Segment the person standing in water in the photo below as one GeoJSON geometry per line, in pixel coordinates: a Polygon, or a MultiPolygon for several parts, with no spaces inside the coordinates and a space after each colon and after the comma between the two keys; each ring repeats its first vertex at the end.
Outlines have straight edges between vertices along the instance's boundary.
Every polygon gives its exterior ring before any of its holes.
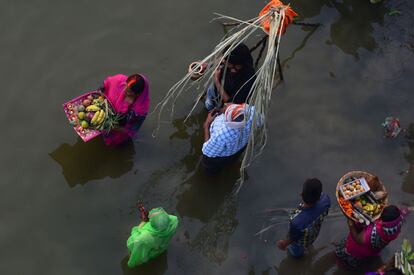
{"type": "Polygon", "coordinates": [[[237,160],[247,146],[251,132],[254,116],[254,106],[250,106],[247,104],[227,104],[219,111],[214,110],[209,112],[204,124],[204,142],[202,148],[202,166],[208,175],[216,175],[226,166],[237,160]]]}
{"type": "Polygon", "coordinates": [[[113,129],[108,133],[103,133],[103,138],[106,145],[111,145],[116,146],[124,143],[135,136],[145,119],[149,109],[150,98],[149,97],[149,81],[143,74],[135,74],[128,76],[122,74],[118,74],[106,78],[103,83],[100,89],[105,95],[111,104],[116,114],[121,115],[122,118],[119,123],[119,127],[113,129]]]}
{"type": "Polygon", "coordinates": [[[303,189],[301,194],[303,202],[292,213],[290,218],[288,239],[278,240],[277,245],[280,249],[285,250],[287,249],[290,255],[297,258],[302,257],[309,246],[312,245],[318,236],[323,220],[328,214],[331,204],[329,196],[326,194],[322,193],[322,184],[319,179],[315,178],[307,179],[303,185],[303,189]]]}
{"type": "Polygon", "coordinates": [[[245,44],[241,43],[231,51],[231,52],[228,56],[224,58],[224,62],[215,73],[213,80],[214,82],[208,87],[205,105],[206,109],[210,111],[215,108],[221,108],[223,103],[234,103],[239,104],[244,103],[247,101],[249,93],[255,79],[255,71],[253,65],[253,58],[248,47],[245,44]]]}
{"type": "Polygon", "coordinates": [[[162,208],[155,208],[148,212],[141,211],[141,222],[138,226],[134,226],[131,231],[131,234],[127,241],[127,247],[129,252],[128,267],[132,268],[147,262],[155,258],[167,250],[171,239],[176,232],[178,224],[178,219],[176,216],[170,215],[162,208]]]}
{"type": "Polygon", "coordinates": [[[336,246],[336,255],[339,260],[348,267],[352,268],[356,268],[361,264],[363,260],[371,257],[378,256],[382,250],[384,248],[392,241],[396,239],[400,234],[406,212],[402,211],[397,207],[393,205],[390,205],[385,207],[379,219],[365,227],[362,226],[349,219],[348,220],[349,233],[347,238],[336,246]]]}

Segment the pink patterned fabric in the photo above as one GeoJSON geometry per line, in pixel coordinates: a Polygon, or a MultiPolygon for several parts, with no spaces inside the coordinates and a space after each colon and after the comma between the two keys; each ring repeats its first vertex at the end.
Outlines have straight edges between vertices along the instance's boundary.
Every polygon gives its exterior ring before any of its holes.
{"type": "Polygon", "coordinates": [[[371,224],[369,226],[364,229],[364,244],[360,244],[356,243],[349,232],[349,234],[346,241],[346,251],[351,255],[354,257],[359,258],[363,258],[373,256],[377,256],[380,252],[380,250],[375,250],[371,247],[370,242],[370,235],[372,231],[372,227],[375,225],[371,224]]]}
{"type": "Polygon", "coordinates": [[[378,256],[383,248],[387,245],[393,240],[397,238],[400,233],[403,220],[403,216],[399,216],[401,217],[391,222],[385,222],[378,220],[368,226],[364,230],[364,244],[357,244],[349,233],[346,243],[346,251],[352,256],[358,258],[362,258],[374,256],[378,256]]]}
{"type": "Polygon", "coordinates": [[[148,112],[150,102],[149,95],[149,81],[144,75],[140,75],[144,80],[146,85],[144,90],[135,100],[132,104],[126,101],[125,100],[125,89],[128,76],[120,74],[106,78],[104,81],[104,92],[114,109],[116,113],[124,115],[126,118],[126,124],[122,127],[113,130],[108,133],[103,135],[104,142],[108,145],[118,145],[133,137],[138,130],[145,118],[148,112]]]}

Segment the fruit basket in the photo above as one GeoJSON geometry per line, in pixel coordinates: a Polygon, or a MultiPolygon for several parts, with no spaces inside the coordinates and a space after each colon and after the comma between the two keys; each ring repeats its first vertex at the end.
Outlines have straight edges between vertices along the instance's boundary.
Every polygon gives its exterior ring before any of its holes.
{"type": "Polygon", "coordinates": [[[344,215],[353,220],[360,223],[368,224],[378,219],[381,215],[384,208],[388,203],[388,195],[385,186],[376,176],[364,171],[351,171],[342,176],[337,183],[336,196],[339,205],[344,215]],[[355,191],[347,192],[349,186],[353,186],[355,191]],[[351,185],[356,182],[359,182],[360,187],[353,185],[351,185]]]}
{"type": "Polygon", "coordinates": [[[365,178],[362,177],[349,182],[345,182],[341,185],[338,186],[339,190],[341,193],[342,197],[343,197],[347,200],[351,200],[363,195],[364,194],[370,191],[370,188],[367,183],[365,179],[365,178]]]}
{"type": "Polygon", "coordinates": [[[115,127],[119,119],[113,111],[113,109],[110,103],[107,99],[104,94],[99,91],[91,91],[75,98],[63,104],[63,108],[70,124],[79,136],[86,142],[102,134],[103,131],[108,131],[115,127]]]}

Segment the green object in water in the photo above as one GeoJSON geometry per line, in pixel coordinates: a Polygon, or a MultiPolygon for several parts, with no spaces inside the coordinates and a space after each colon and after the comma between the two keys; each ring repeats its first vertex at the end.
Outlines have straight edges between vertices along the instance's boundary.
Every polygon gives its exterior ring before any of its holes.
{"type": "Polygon", "coordinates": [[[393,16],[394,15],[398,15],[402,14],[401,11],[398,10],[393,8],[393,9],[390,10],[388,14],[388,15],[393,16]]]}
{"type": "Polygon", "coordinates": [[[171,239],[176,231],[178,223],[178,218],[172,215],[168,215],[163,208],[154,208],[149,213],[149,222],[133,227],[131,231],[131,234],[127,241],[127,245],[130,255],[128,262],[128,267],[131,268],[147,262],[163,253],[168,247],[171,239]]]}

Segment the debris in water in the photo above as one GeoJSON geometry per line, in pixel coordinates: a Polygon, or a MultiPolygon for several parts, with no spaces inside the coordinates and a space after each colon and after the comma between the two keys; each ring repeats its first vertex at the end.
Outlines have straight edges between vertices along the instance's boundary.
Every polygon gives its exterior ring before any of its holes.
{"type": "Polygon", "coordinates": [[[402,130],[399,119],[394,117],[387,117],[382,125],[384,128],[384,134],[386,138],[393,138],[397,137],[402,130]]]}

